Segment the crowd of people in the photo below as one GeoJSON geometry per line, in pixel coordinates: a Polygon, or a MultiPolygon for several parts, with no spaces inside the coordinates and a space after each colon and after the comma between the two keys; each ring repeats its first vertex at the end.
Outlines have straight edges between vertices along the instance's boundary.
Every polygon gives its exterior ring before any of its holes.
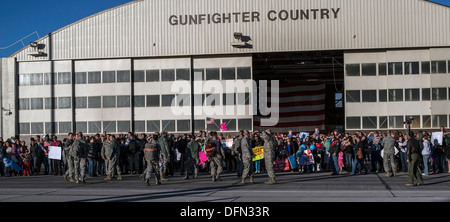
{"type": "MultiPolygon", "coordinates": [[[[288,158],[290,162],[289,170],[293,172],[306,173],[329,172],[333,175],[347,173],[352,174],[383,173],[387,177],[409,173],[409,177],[418,181],[417,186],[423,183],[421,176],[439,173],[450,173],[450,134],[441,127],[443,137],[440,145],[431,140],[431,133],[422,131],[413,132],[408,129],[405,134],[399,131],[340,133],[336,130],[322,135],[317,128],[312,134],[288,133],[254,132],[242,131],[236,136],[221,133],[200,131],[195,135],[175,135],[164,132],[156,132],[150,135],[133,133],[112,135],[105,132],[91,136],[83,136],[82,132],[75,134],[69,133],[66,139],[60,140],[55,136],[44,135],[42,139],[39,135],[32,137],[29,144],[25,141],[14,138],[0,139],[0,174],[5,177],[14,176],[59,175],[68,181],[79,183],[93,177],[104,176],[106,180],[116,179],[121,180],[123,174],[139,174],[140,178],[148,184],[151,174],[155,174],[156,185],[177,173],[184,176],[187,180],[191,174],[195,180],[200,172],[210,172],[213,181],[220,181],[220,174],[224,171],[236,173],[244,181],[247,176],[253,182],[253,174],[267,172],[270,178],[269,184],[276,182],[270,173],[273,161],[288,158]],[[273,155],[268,152],[264,158],[270,161],[259,160],[247,162],[252,158],[251,148],[261,146],[272,151],[273,155]],[[61,158],[49,158],[50,147],[61,147],[61,158]]],[[[409,180],[407,186],[414,185],[414,181],[409,180]]]]}

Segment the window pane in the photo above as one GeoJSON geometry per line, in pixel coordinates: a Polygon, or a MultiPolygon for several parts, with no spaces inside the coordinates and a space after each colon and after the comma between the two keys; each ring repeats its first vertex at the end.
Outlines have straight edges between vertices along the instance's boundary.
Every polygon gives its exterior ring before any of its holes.
{"type": "Polygon", "coordinates": [[[134,106],[137,107],[145,107],[145,96],[143,95],[141,96],[135,96],[134,99],[134,106]]]}
{"type": "Polygon", "coordinates": [[[161,123],[162,121],[161,131],[171,132],[175,132],[175,120],[162,120],[161,123]]]}
{"type": "Polygon", "coordinates": [[[430,101],[431,99],[431,89],[427,88],[423,88],[422,91],[422,101],[430,101]]]}
{"type": "Polygon", "coordinates": [[[42,110],[43,108],[43,98],[31,98],[31,110],[42,110]]]}
{"type": "Polygon", "coordinates": [[[206,69],[206,80],[220,80],[220,72],[218,68],[209,68],[211,69],[206,69]]]}
{"type": "Polygon", "coordinates": [[[45,129],[44,133],[47,134],[52,134],[52,132],[53,130],[55,134],[58,133],[58,127],[57,123],[53,123],[53,125],[51,122],[47,122],[43,125],[45,125],[45,129]]]}
{"type": "Polygon", "coordinates": [[[405,74],[419,74],[419,62],[406,62],[404,63],[405,65],[405,74]]]}
{"type": "Polygon", "coordinates": [[[118,120],[117,125],[118,132],[123,132],[121,133],[129,132],[131,129],[130,125],[130,121],[119,121],[118,120]]]}
{"type": "Polygon", "coordinates": [[[388,75],[402,75],[403,73],[403,66],[402,62],[396,62],[394,63],[388,63],[388,75]]]}
{"type": "Polygon", "coordinates": [[[159,107],[160,105],[160,96],[158,95],[147,95],[147,107],[159,107]]]}
{"type": "Polygon", "coordinates": [[[31,134],[43,134],[44,130],[43,125],[43,123],[31,123],[31,134]]]}
{"type": "Polygon", "coordinates": [[[380,76],[388,74],[387,73],[387,68],[386,63],[379,63],[378,66],[378,71],[380,76]]]}
{"type": "Polygon", "coordinates": [[[430,74],[431,70],[430,66],[430,62],[428,61],[424,61],[426,62],[422,62],[422,74],[430,74]]]}
{"type": "Polygon", "coordinates": [[[379,119],[379,128],[382,129],[387,129],[388,127],[387,116],[380,116],[379,119]]]}
{"type": "Polygon", "coordinates": [[[232,80],[236,79],[235,68],[222,68],[222,80],[232,80]]]}
{"type": "Polygon", "coordinates": [[[379,90],[379,102],[387,102],[387,90],[379,90]]]}
{"type": "Polygon", "coordinates": [[[146,132],[145,127],[145,121],[135,121],[135,132],[141,133],[146,132]]]}
{"type": "Polygon", "coordinates": [[[207,94],[205,99],[206,101],[206,106],[215,106],[220,104],[220,94],[207,94]]]}
{"type": "Polygon", "coordinates": [[[377,91],[375,90],[362,90],[362,102],[377,102],[377,91]]]}
{"type": "Polygon", "coordinates": [[[390,116],[389,119],[389,128],[404,128],[404,120],[403,116],[390,116]]]}
{"type": "Polygon", "coordinates": [[[103,124],[103,131],[106,131],[108,133],[116,133],[116,122],[114,121],[104,121],[103,124]]]}
{"type": "Polygon", "coordinates": [[[162,107],[166,107],[175,106],[175,95],[161,95],[161,105],[162,107]]]}
{"type": "Polygon", "coordinates": [[[362,64],[362,76],[376,76],[376,64],[374,63],[365,63],[367,64],[362,64]]]}
{"type": "Polygon", "coordinates": [[[103,108],[115,108],[116,106],[116,97],[114,96],[104,96],[103,99],[103,108]]]}
{"type": "Polygon", "coordinates": [[[43,85],[43,74],[30,74],[30,85],[43,85]]]}
{"type": "Polygon", "coordinates": [[[58,73],[58,84],[71,84],[71,73],[58,73]]]}
{"type": "Polygon", "coordinates": [[[177,69],[176,72],[176,80],[190,80],[189,71],[189,69],[177,69]]]}
{"type": "Polygon", "coordinates": [[[19,133],[22,135],[29,135],[30,133],[30,123],[20,123],[19,126],[19,133]]]}
{"type": "Polygon", "coordinates": [[[434,128],[438,128],[442,126],[445,127],[447,127],[447,115],[433,115],[432,118],[432,127],[434,128]]]}
{"type": "Polygon", "coordinates": [[[190,96],[189,94],[183,95],[179,94],[181,95],[177,95],[177,105],[180,106],[190,106],[190,96]]]}
{"type": "Polygon", "coordinates": [[[58,100],[58,108],[61,109],[70,109],[72,107],[71,104],[71,97],[59,97],[58,100]]]}
{"type": "Polygon", "coordinates": [[[222,94],[223,96],[223,105],[236,105],[236,94],[222,94]]]}
{"type": "Polygon", "coordinates": [[[194,72],[194,81],[200,81],[204,80],[204,69],[195,69],[194,72]]]}
{"type": "Polygon", "coordinates": [[[361,127],[361,118],[359,117],[347,117],[347,129],[360,129],[361,127]]]}
{"type": "Polygon", "coordinates": [[[75,100],[76,107],[77,109],[80,108],[87,108],[87,97],[76,97],[75,100]]]}
{"type": "Polygon", "coordinates": [[[205,100],[205,95],[201,94],[195,94],[194,97],[194,106],[202,106],[204,104],[205,100]]]}
{"type": "Polygon", "coordinates": [[[149,82],[159,82],[160,77],[159,76],[159,70],[147,70],[146,73],[146,81],[149,82]]]}
{"type": "Polygon", "coordinates": [[[57,82],[57,75],[49,73],[45,73],[44,76],[44,85],[56,84],[57,82]],[[52,81],[54,82],[51,82],[52,81]]]}
{"type": "Polygon", "coordinates": [[[227,129],[227,130],[224,131],[237,131],[236,126],[236,119],[223,119],[222,123],[225,123],[225,125],[227,129]]]}
{"type": "Polygon", "coordinates": [[[168,70],[161,70],[161,81],[174,81],[175,79],[175,70],[171,69],[166,69],[168,70]]]}
{"type": "Polygon", "coordinates": [[[238,67],[237,70],[237,79],[251,79],[251,68],[249,67],[238,67]]]}
{"type": "Polygon", "coordinates": [[[376,129],[377,127],[377,117],[375,116],[371,117],[363,117],[363,129],[376,129]]]}
{"type": "Polygon", "coordinates": [[[141,70],[138,70],[134,71],[134,77],[133,81],[136,82],[145,82],[145,71],[141,70]]]}
{"type": "Polygon", "coordinates": [[[252,119],[238,119],[238,129],[241,130],[249,130],[251,131],[252,129],[253,123],[252,119]]]}
{"type": "Polygon", "coordinates": [[[220,131],[220,119],[215,119],[214,122],[214,124],[207,124],[207,130],[210,131],[220,131]]]}
{"type": "Polygon", "coordinates": [[[117,96],[117,107],[130,107],[130,96],[117,96]]]}
{"type": "Polygon", "coordinates": [[[429,115],[426,115],[422,116],[422,128],[431,128],[431,116],[429,115]]]}
{"type": "Polygon", "coordinates": [[[237,95],[237,99],[238,105],[249,105],[250,103],[250,93],[238,93],[237,95]]]}
{"type": "Polygon", "coordinates": [[[30,78],[29,74],[22,74],[20,75],[19,76],[19,86],[28,86],[30,83],[30,78]]]}
{"type": "Polygon", "coordinates": [[[88,123],[88,127],[89,133],[100,133],[102,132],[101,127],[101,123],[100,121],[96,121],[94,122],[90,122],[88,123]]]}
{"type": "Polygon", "coordinates": [[[90,84],[101,83],[101,72],[89,72],[88,75],[88,83],[90,84]]]}
{"type": "Polygon", "coordinates": [[[403,89],[389,89],[389,101],[392,102],[396,102],[403,101],[403,89]]]}
{"type": "Polygon", "coordinates": [[[88,108],[101,108],[101,97],[99,96],[95,96],[97,97],[88,97],[88,108]]]}
{"type": "Polygon", "coordinates": [[[405,101],[420,101],[420,89],[405,89],[405,101]]]}
{"type": "Polygon", "coordinates": [[[62,134],[66,134],[73,131],[72,130],[71,122],[59,122],[59,133],[62,134]]]}
{"type": "Polygon", "coordinates": [[[123,70],[121,71],[117,71],[117,82],[130,82],[130,75],[131,75],[129,70],[123,70]]]}
{"type": "Polygon", "coordinates": [[[75,130],[77,133],[80,132],[86,133],[88,132],[87,129],[87,122],[76,122],[75,126],[75,130]]]}
{"type": "Polygon", "coordinates": [[[75,73],[75,83],[78,84],[86,84],[87,82],[87,76],[86,72],[79,72],[75,73]]]}
{"type": "Polygon", "coordinates": [[[151,133],[156,132],[160,132],[160,121],[158,120],[150,120],[152,121],[147,121],[147,132],[151,133]]]}
{"type": "Polygon", "coordinates": [[[103,83],[114,83],[116,82],[115,77],[115,71],[104,71],[102,75],[103,81],[103,83]]]}
{"type": "Polygon", "coordinates": [[[346,102],[360,102],[360,91],[358,90],[350,90],[346,91],[346,102]]]}
{"type": "Polygon", "coordinates": [[[345,67],[346,71],[346,75],[349,76],[360,76],[360,64],[346,64],[345,67]]]}
{"type": "Polygon", "coordinates": [[[447,88],[433,88],[432,91],[432,100],[447,100],[447,88]]]}
{"type": "Polygon", "coordinates": [[[177,120],[177,132],[189,131],[191,130],[190,127],[190,120],[177,120]]]}
{"type": "Polygon", "coordinates": [[[57,98],[45,98],[45,109],[50,109],[58,107],[57,104],[57,98]],[[54,106],[52,106],[52,99],[54,103],[54,106]]]}
{"type": "Polygon", "coordinates": [[[405,122],[407,119],[411,120],[411,124],[410,127],[413,128],[420,128],[420,116],[405,116],[405,122]]]}
{"type": "Polygon", "coordinates": [[[431,61],[431,73],[444,73],[448,72],[446,70],[446,61],[431,61]]]}
{"type": "Polygon", "coordinates": [[[205,120],[194,120],[194,131],[206,130],[205,129],[205,120]]]}

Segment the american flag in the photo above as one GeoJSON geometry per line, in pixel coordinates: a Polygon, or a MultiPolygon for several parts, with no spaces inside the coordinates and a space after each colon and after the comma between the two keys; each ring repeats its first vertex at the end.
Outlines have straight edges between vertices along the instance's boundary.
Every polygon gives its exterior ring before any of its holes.
{"type": "MultiPolygon", "coordinates": [[[[269,117],[255,116],[254,119],[254,129],[261,131],[270,128],[272,132],[287,133],[290,129],[294,132],[305,132],[314,131],[315,128],[324,129],[325,127],[325,84],[319,83],[307,82],[309,83],[289,84],[290,83],[282,84],[280,82],[279,93],[279,101],[268,102],[268,106],[269,108],[277,104],[279,105],[278,122],[275,126],[261,126],[260,118],[267,118],[269,117]]],[[[268,97],[267,101],[271,101],[270,97],[271,95],[269,86],[268,89],[268,97]]]]}
{"type": "Polygon", "coordinates": [[[214,118],[206,117],[205,123],[208,125],[211,124],[215,124],[214,120],[215,122],[215,119],[214,118]]]}

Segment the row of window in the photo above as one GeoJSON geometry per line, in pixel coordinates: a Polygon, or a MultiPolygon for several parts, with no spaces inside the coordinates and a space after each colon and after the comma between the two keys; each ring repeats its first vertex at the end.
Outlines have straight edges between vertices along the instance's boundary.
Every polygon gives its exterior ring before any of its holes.
{"type": "MultiPolygon", "coordinates": [[[[224,80],[247,79],[251,79],[251,67],[232,67],[230,68],[218,68],[196,69],[194,71],[194,80],[224,80]]],[[[125,70],[121,71],[117,71],[75,72],[75,84],[119,83],[130,82],[131,77],[129,70],[125,70]]],[[[164,69],[160,70],[135,70],[133,82],[159,82],[181,80],[190,80],[190,69],[164,69]]],[[[50,73],[19,74],[19,86],[49,85],[53,82],[55,84],[72,84],[71,72],[60,72],[53,75],[50,73]]]]}
{"type": "MultiPolygon", "coordinates": [[[[75,108],[79,109],[118,108],[123,108],[130,107],[131,101],[131,96],[94,96],[90,97],[75,97],[75,108]]],[[[134,96],[134,107],[171,107],[173,101],[176,106],[190,106],[191,102],[190,95],[178,94],[180,95],[171,94],[169,95],[140,95],[134,96]]],[[[53,106],[56,109],[72,109],[72,97],[58,97],[56,98],[44,98],[23,98],[19,99],[19,110],[33,110],[52,109],[53,106]]],[[[250,93],[236,93],[234,94],[222,94],[222,105],[250,105],[250,93]]],[[[208,105],[215,106],[220,104],[220,94],[199,94],[194,96],[194,106],[199,106],[208,105]]]]}
{"type": "Polygon", "coordinates": [[[428,101],[432,100],[434,101],[445,100],[450,99],[448,96],[450,93],[450,88],[423,88],[421,89],[417,88],[412,89],[394,89],[378,90],[378,94],[376,90],[346,90],[346,102],[350,103],[369,102],[391,102],[414,101],[428,101]]]}
{"type": "Polygon", "coordinates": [[[448,119],[450,119],[450,116],[446,115],[414,115],[410,116],[385,116],[353,117],[346,117],[346,128],[349,129],[400,129],[405,128],[404,122],[408,119],[412,119],[411,129],[418,128],[416,129],[429,128],[438,128],[442,126],[447,127],[449,126],[448,119]]]}
{"type": "Polygon", "coordinates": [[[345,67],[345,71],[347,76],[370,76],[401,75],[406,75],[429,74],[442,74],[450,72],[450,68],[449,69],[446,64],[450,67],[450,60],[448,61],[443,60],[441,61],[424,61],[420,62],[416,61],[408,62],[400,62],[378,63],[346,64],[345,67]]]}
{"type": "MultiPolygon", "coordinates": [[[[135,121],[135,132],[140,133],[150,133],[163,131],[172,132],[191,132],[191,120],[144,120],[142,121],[135,121]]],[[[108,133],[126,133],[131,131],[131,121],[99,121],[85,122],[81,121],[75,123],[75,132],[81,132],[90,134],[101,133],[105,131],[108,133]]],[[[72,131],[72,122],[59,122],[53,124],[49,122],[34,122],[32,123],[19,123],[19,131],[21,135],[38,135],[51,133],[53,128],[56,134],[66,134],[72,131]]],[[[225,122],[227,129],[224,131],[233,132],[240,130],[252,130],[252,119],[215,119],[215,124],[205,125],[205,120],[194,120],[194,131],[205,130],[209,130],[220,131],[220,124],[225,122]]]]}

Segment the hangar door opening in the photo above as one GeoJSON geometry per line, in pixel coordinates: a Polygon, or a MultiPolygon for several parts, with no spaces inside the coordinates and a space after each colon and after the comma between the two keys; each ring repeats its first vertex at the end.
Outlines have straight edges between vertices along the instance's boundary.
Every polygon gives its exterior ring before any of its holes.
{"type": "MultiPolygon", "coordinates": [[[[316,127],[323,132],[327,132],[335,129],[342,130],[344,126],[345,115],[343,98],[344,92],[344,70],[343,51],[317,51],[313,52],[290,52],[262,53],[253,55],[253,78],[257,81],[259,93],[261,85],[259,80],[267,80],[268,84],[267,102],[269,108],[273,105],[278,105],[279,109],[278,114],[279,118],[276,125],[268,127],[261,126],[261,119],[270,117],[273,113],[268,116],[262,116],[258,108],[258,113],[254,118],[254,130],[263,130],[267,128],[271,128],[273,132],[286,133],[290,130],[294,132],[313,132],[316,127]],[[279,80],[279,102],[271,101],[271,80],[279,80]]],[[[260,101],[258,92],[258,101],[260,101]]]]}

